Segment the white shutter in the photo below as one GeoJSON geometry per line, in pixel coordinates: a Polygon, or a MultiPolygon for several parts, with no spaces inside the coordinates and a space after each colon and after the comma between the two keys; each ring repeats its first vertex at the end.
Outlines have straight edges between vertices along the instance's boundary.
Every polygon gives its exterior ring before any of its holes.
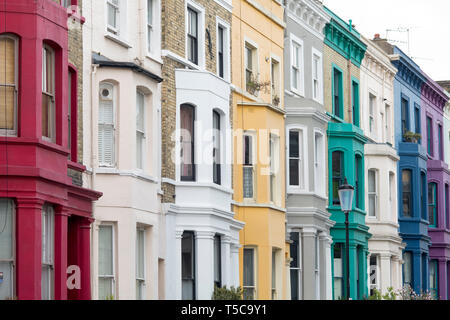
{"type": "Polygon", "coordinates": [[[100,165],[113,166],[114,164],[114,104],[113,100],[114,98],[113,89],[112,85],[106,84],[100,87],[101,94],[99,107],[98,146],[98,156],[100,165]]]}

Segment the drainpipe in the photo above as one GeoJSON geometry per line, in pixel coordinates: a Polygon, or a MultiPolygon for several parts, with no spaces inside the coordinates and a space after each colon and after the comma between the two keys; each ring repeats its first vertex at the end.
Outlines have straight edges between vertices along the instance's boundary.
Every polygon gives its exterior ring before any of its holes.
{"type": "Polygon", "coordinates": [[[94,103],[93,86],[96,82],[96,76],[97,68],[100,66],[97,64],[93,64],[92,66],[91,77],[91,81],[90,88],[91,92],[90,96],[91,114],[91,149],[91,161],[92,171],[91,178],[92,190],[96,190],[95,182],[96,172],[97,148],[95,148],[94,143],[94,133],[95,135],[94,128],[94,103]]]}

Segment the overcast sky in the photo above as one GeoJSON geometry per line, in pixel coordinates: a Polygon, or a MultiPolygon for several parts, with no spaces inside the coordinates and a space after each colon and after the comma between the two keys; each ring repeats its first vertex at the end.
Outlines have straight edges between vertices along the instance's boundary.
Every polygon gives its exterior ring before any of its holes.
{"type": "Polygon", "coordinates": [[[387,35],[390,40],[401,41],[393,43],[400,47],[408,55],[408,45],[401,42],[407,42],[408,37],[406,32],[387,31],[387,29],[395,30],[410,28],[409,54],[420,67],[426,73],[434,80],[450,80],[450,0],[323,0],[323,4],[347,22],[351,18],[358,31],[368,39],[372,39],[375,34],[379,33],[383,39],[387,35]]]}

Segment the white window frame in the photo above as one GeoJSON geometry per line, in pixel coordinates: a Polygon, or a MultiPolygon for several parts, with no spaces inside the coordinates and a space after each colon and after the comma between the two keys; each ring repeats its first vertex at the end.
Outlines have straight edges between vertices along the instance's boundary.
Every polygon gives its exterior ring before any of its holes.
{"type": "Polygon", "coordinates": [[[135,140],[136,146],[136,169],[143,171],[145,170],[146,158],[146,114],[147,116],[146,107],[146,101],[147,97],[143,91],[138,89],[136,91],[136,142],[135,140]],[[139,105],[138,104],[138,98],[137,100],[138,95],[142,95],[142,115],[141,113],[143,124],[143,128],[140,130],[137,125],[137,117],[139,105]],[[141,147],[140,154],[141,160],[138,156],[139,154],[138,145],[138,135],[141,135],[141,147]]]}
{"type": "Polygon", "coordinates": [[[368,111],[369,121],[369,125],[368,127],[370,136],[375,137],[376,137],[377,133],[376,117],[377,111],[377,97],[374,93],[370,92],[369,95],[369,101],[368,105],[369,109],[368,111]]]}
{"type": "Polygon", "coordinates": [[[117,0],[117,4],[114,3],[113,0],[106,0],[106,8],[105,12],[106,16],[106,24],[107,32],[112,34],[115,36],[119,36],[121,32],[121,4],[122,6],[121,0],[117,0]],[[109,6],[115,8],[115,12],[116,18],[115,16],[117,26],[113,26],[109,24],[109,6]]]}
{"type": "Polygon", "coordinates": [[[392,145],[392,132],[391,128],[392,124],[392,104],[388,102],[386,102],[385,105],[385,123],[383,124],[385,133],[385,138],[387,143],[391,143],[392,145]]]}
{"type": "MultiPolygon", "coordinates": [[[[223,37],[224,45],[223,53],[224,65],[224,75],[223,79],[228,82],[232,81],[231,80],[231,74],[230,43],[231,43],[230,38],[230,24],[226,22],[222,19],[220,17],[216,17],[216,36],[218,34],[220,26],[224,31],[224,39],[223,37]]],[[[219,48],[217,40],[218,36],[216,37],[217,69],[217,74],[220,78],[219,71],[219,48]]]]}
{"type": "Polygon", "coordinates": [[[258,286],[257,288],[258,280],[258,276],[257,272],[258,268],[257,262],[258,264],[257,247],[253,246],[245,246],[242,250],[249,249],[253,250],[253,272],[254,286],[244,286],[243,284],[243,290],[248,289],[253,289],[253,294],[254,299],[252,300],[257,300],[258,298],[258,286]]]}
{"type": "Polygon", "coordinates": [[[312,67],[312,71],[311,75],[312,81],[312,91],[311,95],[313,100],[321,104],[323,104],[323,54],[318,50],[313,47],[312,48],[312,55],[311,59],[312,67]],[[315,78],[314,73],[314,65],[315,57],[319,58],[318,59],[318,75],[317,79],[315,78]],[[319,82],[318,83],[318,86],[317,97],[314,95],[315,81],[319,82]]]}
{"type": "Polygon", "coordinates": [[[42,244],[41,246],[42,250],[41,258],[42,264],[41,287],[41,300],[53,300],[55,292],[55,242],[55,238],[54,234],[55,230],[55,214],[53,206],[49,204],[45,204],[42,209],[42,236],[41,234],[42,244]],[[44,286],[42,283],[43,280],[42,275],[47,272],[48,282],[48,291],[44,293],[44,286]]]}
{"type": "MultiPolygon", "coordinates": [[[[106,279],[110,279],[112,282],[112,295],[114,299],[118,300],[118,297],[116,295],[117,290],[116,289],[116,265],[115,261],[116,257],[116,242],[115,244],[116,235],[115,224],[113,223],[102,222],[99,226],[99,228],[98,232],[100,232],[100,228],[102,227],[106,227],[111,228],[112,232],[112,260],[111,258],[112,264],[112,275],[102,275],[100,274],[100,270],[98,270],[97,283],[97,285],[100,279],[101,278],[106,279]]],[[[99,264],[99,261],[97,261],[97,264],[99,264]]],[[[98,248],[99,246],[99,241],[98,243],[98,248]]],[[[100,299],[100,297],[97,298],[100,299]]]]}
{"type": "Polygon", "coordinates": [[[147,52],[149,55],[153,53],[152,52],[151,46],[153,42],[154,38],[154,30],[155,20],[154,22],[155,16],[155,7],[157,7],[156,3],[154,3],[158,0],[146,0],[146,31],[147,39],[146,37],[147,48],[147,52]],[[149,15],[149,5],[151,5],[151,18],[149,15]]]}
{"type": "Polygon", "coordinates": [[[197,12],[198,34],[198,62],[197,66],[201,69],[205,69],[206,60],[205,55],[205,8],[201,6],[195,2],[190,0],[185,1],[185,46],[186,50],[185,51],[185,55],[186,61],[188,61],[194,65],[197,65],[190,61],[188,57],[188,32],[189,28],[188,21],[188,8],[189,8],[197,12]]]}
{"type": "Polygon", "coordinates": [[[13,200],[8,198],[0,198],[0,202],[6,203],[7,207],[12,209],[9,213],[12,218],[11,228],[12,230],[12,237],[11,241],[12,251],[12,256],[8,259],[0,259],[0,263],[10,263],[10,271],[12,276],[11,280],[11,287],[10,296],[6,298],[14,298],[16,290],[16,285],[15,280],[16,276],[15,272],[16,256],[16,213],[15,205],[13,200]]]}
{"type": "MultiPolygon", "coordinates": [[[[100,119],[97,119],[97,127],[99,131],[101,126],[111,126],[113,131],[112,144],[112,156],[111,163],[102,162],[100,153],[98,150],[98,161],[100,167],[107,167],[111,168],[115,167],[116,163],[116,145],[115,147],[116,139],[116,108],[117,94],[116,92],[119,87],[114,84],[106,81],[100,83],[99,90],[99,110],[100,108],[101,91],[108,86],[112,91],[112,106],[113,104],[112,111],[112,124],[104,123],[100,123],[100,119]]],[[[99,143],[97,140],[97,150],[99,147],[99,143]]],[[[98,134],[97,137],[98,140],[98,134]]]]}
{"type": "Polygon", "coordinates": [[[19,41],[17,37],[11,34],[6,33],[0,35],[0,39],[5,38],[10,39],[14,41],[14,58],[15,62],[14,71],[14,76],[15,80],[14,84],[5,84],[6,88],[10,87],[14,87],[14,110],[13,108],[14,116],[14,130],[4,129],[0,129],[0,136],[10,136],[17,137],[18,119],[18,97],[19,83],[18,79],[19,75],[18,72],[19,60],[18,62],[19,56],[18,52],[19,48],[19,41]]]}
{"type": "Polygon", "coordinates": [[[269,188],[270,202],[275,205],[280,205],[279,187],[280,183],[278,183],[279,174],[280,165],[279,167],[280,149],[280,137],[276,134],[270,132],[269,141],[269,159],[270,163],[269,168],[269,188]]]}
{"type": "Polygon", "coordinates": [[[372,168],[368,170],[367,179],[367,190],[368,200],[367,204],[368,218],[371,219],[377,219],[379,215],[378,209],[379,207],[378,203],[379,197],[378,193],[379,187],[378,189],[379,179],[379,171],[373,168],[372,168]],[[370,172],[374,172],[375,191],[370,191],[370,172]],[[370,214],[370,197],[374,197],[375,202],[375,206],[374,211],[375,209],[374,215],[370,214]]]}
{"type": "Polygon", "coordinates": [[[141,226],[137,226],[136,231],[136,248],[135,252],[136,258],[136,300],[145,300],[146,298],[146,245],[147,233],[145,228],[141,226]],[[138,276],[138,253],[139,255],[138,248],[138,244],[139,238],[138,236],[141,231],[143,233],[142,246],[142,251],[143,255],[142,258],[142,262],[143,278],[138,276]],[[139,290],[139,295],[137,294],[139,290]]]}
{"type": "MultiPolygon", "coordinates": [[[[258,47],[257,43],[246,37],[244,39],[243,51],[244,61],[243,79],[244,81],[243,85],[244,91],[250,93],[247,89],[247,69],[251,71],[254,79],[258,81],[259,81],[259,56],[258,47]],[[252,64],[251,69],[248,69],[248,58],[246,52],[247,48],[251,49],[252,51],[252,64]]],[[[259,92],[255,92],[255,96],[257,97],[259,96],[259,92]]]]}
{"type": "Polygon", "coordinates": [[[253,172],[253,197],[251,198],[245,198],[244,195],[245,194],[244,189],[244,174],[243,177],[242,185],[243,189],[243,196],[244,202],[255,202],[255,201],[257,197],[257,188],[256,190],[257,182],[256,172],[257,168],[257,155],[256,151],[257,143],[257,139],[256,132],[254,131],[244,131],[243,136],[242,134],[243,157],[242,155],[243,172],[245,167],[251,167],[253,172]],[[249,136],[251,139],[251,149],[252,164],[250,165],[245,165],[245,136],[249,136]]]}
{"type": "MultiPolygon", "coordinates": [[[[42,140],[50,142],[55,143],[56,139],[56,105],[55,107],[56,101],[56,67],[55,63],[56,61],[55,50],[45,43],[42,48],[42,95],[47,95],[45,96],[51,97],[50,114],[48,118],[49,124],[49,129],[50,137],[42,136],[42,140]],[[49,91],[45,84],[46,84],[47,74],[46,72],[47,68],[46,61],[46,57],[45,53],[47,49],[52,55],[52,70],[51,70],[53,74],[52,79],[52,84],[53,93],[49,91]]],[[[41,117],[43,111],[41,109],[41,117]]],[[[42,101],[41,104],[42,107],[42,101]]]]}
{"type": "Polygon", "coordinates": [[[290,78],[290,88],[292,92],[297,94],[303,97],[305,96],[305,75],[304,52],[304,44],[303,40],[302,40],[291,33],[290,36],[290,72],[289,70],[290,78]],[[299,47],[299,56],[298,58],[299,66],[294,66],[294,48],[295,46],[299,47]],[[292,79],[293,79],[293,68],[297,69],[298,73],[297,82],[298,80],[298,88],[294,87],[292,79]]]}
{"type": "Polygon", "coordinates": [[[287,171],[287,179],[288,193],[304,193],[308,192],[309,188],[309,169],[308,134],[308,130],[306,126],[300,125],[288,125],[286,128],[286,143],[287,155],[286,159],[287,171]],[[299,169],[299,174],[303,174],[303,183],[299,176],[299,186],[290,186],[290,180],[290,142],[289,140],[290,136],[290,131],[302,131],[302,136],[303,150],[299,150],[299,154],[300,158],[299,160],[302,164],[304,170],[299,169]]]}
{"type": "Polygon", "coordinates": [[[316,291],[315,289],[316,296],[316,300],[320,300],[320,241],[319,234],[318,232],[315,236],[315,259],[314,257],[315,263],[314,267],[315,277],[315,281],[316,291]]]}
{"type": "Polygon", "coordinates": [[[369,292],[371,289],[375,289],[380,290],[380,268],[381,258],[379,254],[372,254],[370,258],[369,257],[369,292]],[[370,263],[370,259],[373,256],[375,256],[376,260],[375,277],[375,282],[376,283],[372,284],[371,279],[371,273],[372,271],[370,263]]]}
{"type": "Polygon", "coordinates": [[[326,197],[326,150],[326,136],[324,132],[318,128],[314,128],[314,183],[315,193],[320,196],[326,197]],[[321,141],[321,145],[320,150],[317,145],[316,136],[320,136],[321,141]],[[320,181],[320,188],[318,185],[318,181],[320,181]]]}
{"type": "Polygon", "coordinates": [[[271,296],[272,300],[279,300],[279,281],[278,277],[279,271],[277,267],[279,258],[280,249],[278,248],[272,247],[272,255],[271,282],[271,296]]]}
{"type": "Polygon", "coordinates": [[[280,64],[281,59],[277,56],[273,54],[271,54],[271,102],[273,105],[273,100],[275,95],[277,95],[280,101],[278,107],[281,107],[281,101],[282,97],[281,88],[281,62],[280,64]],[[278,70],[275,74],[273,70],[273,64],[277,65],[278,70]],[[273,78],[273,77],[275,77],[276,87],[274,83],[273,78]]]}
{"type": "Polygon", "coordinates": [[[302,253],[303,253],[302,246],[302,234],[301,230],[295,229],[290,232],[292,233],[298,233],[298,250],[297,255],[298,263],[298,267],[293,267],[289,266],[289,271],[293,270],[297,270],[296,271],[298,275],[298,289],[297,287],[298,292],[298,296],[299,300],[303,300],[303,270],[303,266],[302,253]]]}

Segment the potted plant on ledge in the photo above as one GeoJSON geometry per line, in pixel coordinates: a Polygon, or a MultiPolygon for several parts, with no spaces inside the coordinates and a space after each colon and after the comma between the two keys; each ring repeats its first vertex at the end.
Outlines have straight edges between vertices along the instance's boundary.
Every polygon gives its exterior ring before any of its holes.
{"type": "Polygon", "coordinates": [[[408,132],[404,133],[403,137],[406,143],[407,142],[418,143],[418,142],[421,138],[421,134],[419,133],[415,133],[410,131],[406,131],[408,132]]]}
{"type": "Polygon", "coordinates": [[[269,81],[261,82],[255,77],[252,74],[247,82],[246,87],[247,91],[251,94],[255,96],[257,96],[259,92],[263,89],[265,89],[267,93],[267,87],[270,86],[271,82],[269,81]]]}

